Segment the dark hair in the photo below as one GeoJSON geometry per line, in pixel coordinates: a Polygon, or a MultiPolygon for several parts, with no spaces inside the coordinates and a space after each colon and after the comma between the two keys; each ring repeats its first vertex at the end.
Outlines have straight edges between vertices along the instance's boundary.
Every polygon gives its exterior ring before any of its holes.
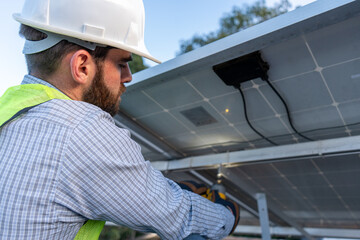
{"type": "MultiPolygon", "coordinates": [[[[72,51],[76,51],[85,48],[73,43],[63,40],[54,46],[42,52],[33,54],[29,54],[25,55],[28,70],[29,74],[36,72],[41,75],[39,76],[43,79],[49,76],[54,73],[57,69],[63,58],[67,54],[72,51]]],[[[38,41],[46,38],[48,36],[46,34],[35,29],[29,26],[21,24],[20,28],[19,35],[27,40],[34,41],[38,41]]],[[[108,52],[112,47],[97,47],[94,51],[87,49],[86,50],[94,57],[97,62],[105,59],[108,52]]]]}

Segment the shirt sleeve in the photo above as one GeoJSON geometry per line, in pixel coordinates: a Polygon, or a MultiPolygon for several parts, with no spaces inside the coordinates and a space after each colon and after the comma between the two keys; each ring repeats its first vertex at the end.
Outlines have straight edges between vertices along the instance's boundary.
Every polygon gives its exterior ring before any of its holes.
{"type": "Polygon", "coordinates": [[[139,145],[130,138],[129,131],[116,127],[109,115],[92,116],[77,126],[68,142],[67,150],[62,160],[62,168],[58,180],[55,201],[62,206],[77,214],[89,219],[110,221],[142,232],[155,232],[163,239],[182,239],[192,233],[196,233],[212,239],[220,239],[228,235],[232,228],[234,221],[234,217],[228,209],[191,192],[183,190],[173,181],[164,177],[161,172],[153,168],[149,162],[144,160],[139,145]]]}

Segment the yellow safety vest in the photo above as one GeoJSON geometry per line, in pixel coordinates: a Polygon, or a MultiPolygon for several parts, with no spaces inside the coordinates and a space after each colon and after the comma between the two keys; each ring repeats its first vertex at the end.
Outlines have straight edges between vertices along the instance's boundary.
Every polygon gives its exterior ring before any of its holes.
{"type": "MultiPolygon", "coordinates": [[[[25,84],[23,85],[15,86],[8,89],[0,99],[0,128],[17,117],[26,112],[30,109],[38,105],[53,99],[64,99],[71,100],[66,95],[55,89],[41,84],[25,84]]],[[[105,224],[105,221],[89,220],[81,227],[74,240],[97,240],[105,224]]]]}

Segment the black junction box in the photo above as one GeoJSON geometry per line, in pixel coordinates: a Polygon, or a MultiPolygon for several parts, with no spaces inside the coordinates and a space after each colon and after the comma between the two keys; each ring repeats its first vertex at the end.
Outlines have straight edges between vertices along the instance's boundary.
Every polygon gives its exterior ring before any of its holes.
{"type": "Polygon", "coordinates": [[[223,80],[225,84],[239,88],[241,83],[258,78],[265,80],[269,79],[267,73],[269,67],[268,63],[262,60],[260,51],[255,52],[251,53],[244,56],[213,66],[214,72],[223,80]]]}

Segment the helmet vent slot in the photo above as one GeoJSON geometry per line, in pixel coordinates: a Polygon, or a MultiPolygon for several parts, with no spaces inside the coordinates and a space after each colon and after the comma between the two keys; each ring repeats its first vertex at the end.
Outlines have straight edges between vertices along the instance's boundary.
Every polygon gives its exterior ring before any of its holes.
{"type": "Polygon", "coordinates": [[[105,31],[105,29],[103,28],[98,27],[89,25],[88,24],[84,24],[83,32],[86,34],[87,34],[100,37],[104,37],[105,31]]]}

